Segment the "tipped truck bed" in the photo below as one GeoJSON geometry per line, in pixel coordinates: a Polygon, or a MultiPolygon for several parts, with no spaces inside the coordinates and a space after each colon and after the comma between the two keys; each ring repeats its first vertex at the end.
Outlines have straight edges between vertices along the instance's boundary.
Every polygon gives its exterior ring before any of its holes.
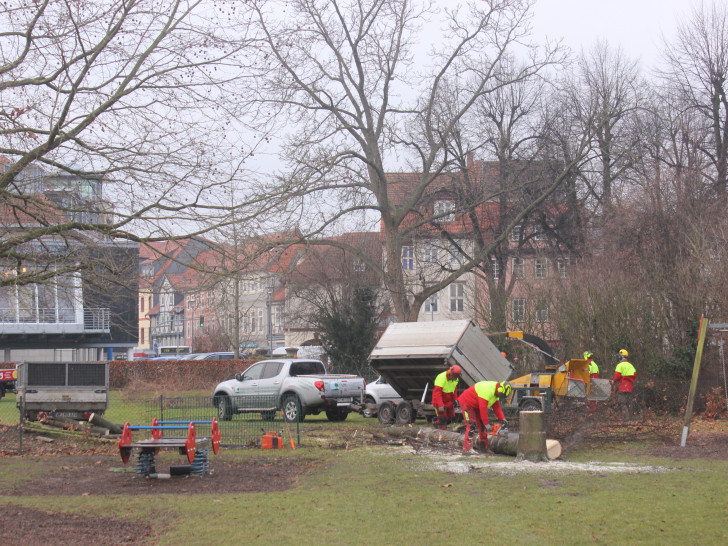
{"type": "Polygon", "coordinates": [[[459,392],[481,380],[506,381],[513,372],[511,365],[474,322],[467,320],[402,323],[390,324],[369,356],[370,366],[386,380],[404,400],[420,401],[427,387],[425,403],[430,403],[434,379],[440,373],[453,365],[459,365],[462,369],[459,392]]]}

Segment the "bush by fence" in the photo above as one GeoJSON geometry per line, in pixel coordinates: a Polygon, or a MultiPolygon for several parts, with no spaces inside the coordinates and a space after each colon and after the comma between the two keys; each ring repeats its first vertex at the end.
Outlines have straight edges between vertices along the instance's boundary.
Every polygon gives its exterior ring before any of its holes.
{"type": "Polygon", "coordinates": [[[120,390],[137,387],[141,389],[150,385],[163,386],[168,389],[175,389],[180,391],[200,389],[210,390],[221,381],[233,378],[235,374],[243,371],[256,361],[250,360],[231,360],[157,360],[115,361],[110,362],[109,372],[110,376],[110,388],[114,390],[120,390]]]}

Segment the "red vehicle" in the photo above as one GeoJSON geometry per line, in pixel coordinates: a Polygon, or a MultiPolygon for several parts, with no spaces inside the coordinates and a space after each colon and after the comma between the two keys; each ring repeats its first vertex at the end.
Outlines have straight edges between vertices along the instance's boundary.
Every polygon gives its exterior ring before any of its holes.
{"type": "Polygon", "coordinates": [[[17,377],[17,371],[14,367],[13,369],[0,369],[0,399],[4,396],[6,392],[15,392],[15,384],[17,377]]]}

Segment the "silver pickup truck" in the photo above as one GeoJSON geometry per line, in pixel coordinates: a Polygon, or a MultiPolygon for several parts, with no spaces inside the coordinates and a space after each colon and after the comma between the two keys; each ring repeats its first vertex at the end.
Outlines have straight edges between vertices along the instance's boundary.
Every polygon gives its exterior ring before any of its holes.
{"type": "Polygon", "coordinates": [[[262,361],[251,366],[241,374],[236,374],[236,378],[219,383],[214,391],[214,400],[220,420],[230,420],[235,413],[260,412],[264,420],[273,420],[278,412],[282,411],[286,422],[302,421],[306,414],[318,414],[324,410],[329,421],[344,421],[351,410],[352,403],[361,403],[366,383],[363,378],[352,375],[328,374],[325,366],[320,360],[298,359],[277,359],[262,361]]]}

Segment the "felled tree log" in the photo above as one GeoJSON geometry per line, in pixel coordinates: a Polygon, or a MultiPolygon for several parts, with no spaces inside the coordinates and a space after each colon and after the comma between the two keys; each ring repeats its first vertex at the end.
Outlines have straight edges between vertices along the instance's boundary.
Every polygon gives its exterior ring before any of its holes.
{"type": "MultiPolygon", "coordinates": [[[[465,438],[464,434],[451,431],[446,431],[425,427],[389,427],[384,431],[389,435],[395,437],[407,437],[417,439],[425,442],[462,447],[465,438]]],[[[489,447],[494,453],[515,456],[519,456],[520,434],[512,431],[505,436],[494,436],[489,439],[489,447]]],[[[545,448],[546,460],[552,460],[561,456],[562,450],[560,441],[547,438],[545,448]]],[[[474,441],[474,445],[478,446],[479,438],[476,434],[474,441]]]]}
{"type": "Polygon", "coordinates": [[[92,413],[88,420],[89,423],[108,430],[110,434],[122,434],[123,430],[123,427],[117,424],[115,424],[96,414],[97,413],[92,413]]]}

